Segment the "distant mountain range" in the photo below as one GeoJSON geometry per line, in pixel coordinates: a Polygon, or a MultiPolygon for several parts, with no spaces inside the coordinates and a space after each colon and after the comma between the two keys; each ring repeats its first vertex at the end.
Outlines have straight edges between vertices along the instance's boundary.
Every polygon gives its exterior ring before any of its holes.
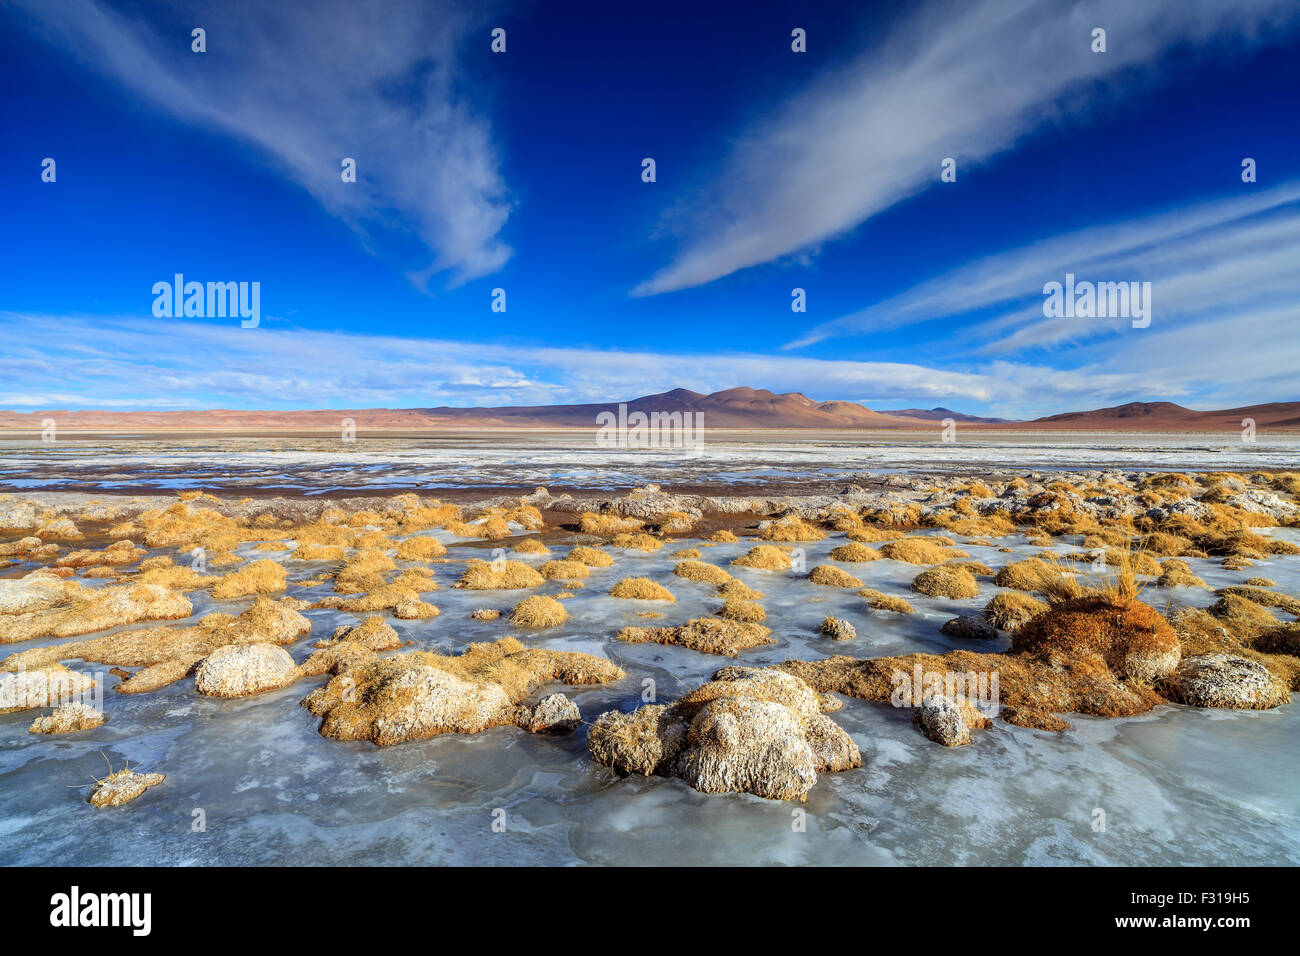
{"type": "Polygon", "coordinates": [[[1198,411],[1169,402],[1135,403],[1086,411],[1062,413],[1025,422],[967,415],[944,408],[877,411],[849,401],[817,401],[801,394],[740,387],[708,394],[679,389],[626,401],[571,405],[523,406],[474,408],[356,409],[269,411],[222,410],[125,412],[112,410],[46,411],[28,412],[0,411],[0,428],[40,431],[46,419],[53,419],[58,428],[73,430],[187,431],[337,431],[348,418],[361,430],[406,430],[522,428],[596,428],[602,412],[619,416],[620,403],[626,406],[626,414],[699,414],[704,428],[745,429],[837,429],[878,430],[931,429],[948,417],[970,428],[1024,430],[1241,431],[1243,419],[1252,419],[1258,429],[1300,429],[1300,402],[1271,403],[1224,410],[1198,411]]]}

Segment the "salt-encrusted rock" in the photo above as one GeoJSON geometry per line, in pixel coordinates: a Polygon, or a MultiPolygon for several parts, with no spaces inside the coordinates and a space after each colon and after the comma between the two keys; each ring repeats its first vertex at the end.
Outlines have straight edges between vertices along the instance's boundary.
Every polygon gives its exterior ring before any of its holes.
{"type": "Polygon", "coordinates": [[[623,773],[677,775],[702,793],[745,791],[771,799],[803,799],[822,773],[861,766],[861,752],[849,736],[821,712],[821,699],[806,683],[782,671],[730,666],[715,673],[714,679],[670,706],[650,705],[630,714],[611,712],[601,715],[593,726],[587,744],[594,759],[623,773]]]}
{"type": "Polygon", "coordinates": [[[474,734],[491,727],[518,724],[518,704],[540,685],[554,680],[578,686],[622,679],[626,674],[609,660],[578,652],[563,652],[524,647],[518,640],[507,638],[496,642],[470,645],[462,655],[449,656],[418,651],[356,663],[307,696],[301,703],[322,719],[320,734],[345,740],[369,740],[381,746],[450,733],[474,734]]]}
{"type": "Polygon", "coordinates": [[[33,502],[27,501],[17,501],[13,502],[0,502],[0,531],[34,531],[40,527],[42,523],[40,513],[33,502]]]}
{"type": "Polygon", "coordinates": [[[820,633],[837,641],[851,640],[857,638],[856,629],[853,624],[845,620],[827,616],[823,621],[820,628],[820,633]]]}
{"type": "Polygon", "coordinates": [[[232,644],[217,648],[198,667],[195,679],[196,690],[205,695],[228,698],[248,696],[284,687],[296,680],[300,674],[288,652],[273,644],[260,643],[232,644]]]}
{"type": "Polygon", "coordinates": [[[27,536],[16,541],[0,544],[0,557],[7,557],[30,554],[42,546],[42,540],[38,537],[27,536]]]}
{"type": "Polygon", "coordinates": [[[165,779],[165,775],[158,773],[149,773],[143,774],[121,769],[95,784],[89,797],[89,802],[98,807],[115,807],[132,801],[144,794],[147,789],[162,783],[165,779]]]}
{"type": "Polygon", "coordinates": [[[0,579],[0,614],[11,615],[34,613],[64,605],[77,597],[86,593],[88,589],[75,582],[66,580],[50,571],[42,569],[19,579],[0,579]]]}
{"type": "MultiPolygon", "coordinates": [[[[60,592],[48,582],[56,579],[43,575],[31,587],[0,590],[0,606],[8,603],[4,598],[6,593],[13,605],[26,608],[19,612],[11,612],[0,631],[0,643],[9,643],[47,637],[68,637],[147,620],[187,618],[194,608],[188,599],[161,585],[140,583],[96,588],[81,588],[64,581],[64,590],[60,592]],[[61,593],[61,598],[52,596],[61,593]]],[[[29,579],[25,578],[15,582],[20,585],[29,579]]]]}
{"type": "Polygon", "coordinates": [[[63,703],[55,709],[52,714],[37,718],[28,729],[30,733],[59,734],[90,729],[103,725],[105,719],[103,713],[96,708],[80,702],[63,703]]]}
{"type": "Polygon", "coordinates": [[[315,647],[325,647],[345,641],[355,643],[373,651],[391,650],[402,646],[403,642],[395,630],[380,615],[373,615],[356,625],[343,625],[337,628],[330,639],[316,642],[315,647]]]}
{"type": "Polygon", "coordinates": [[[933,741],[949,747],[961,746],[971,742],[970,730],[987,728],[991,723],[980,714],[977,708],[966,699],[939,694],[932,694],[924,698],[914,717],[915,722],[925,736],[933,741]]]}
{"type": "Polygon", "coordinates": [[[46,665],[0,675],[0,714],[29,709],[49,707],[72,700],[95,687],[95,680],[88,675],[73,671],[56,662],[46,665]]]}
{"type": "Polygon", "coordinates": [[[580,724],[581,716],[578,707],[566,695],[557,693],[543,697],[534,707],[520,707],[517,720],[520,727],[532,733],[564,731],[572,730],[580,724]]]}
{"type": "Polygon", "coordinates": [[[961,615],[946,622],[941,628],[942,633],[951,637],[969,640],[989,640],[996,639],[999,632],[980,615],[961,615]]]}
{"type": "Polygon", "coordinates": [[[1241,656],[1223,653],[1211,653],[1188,658],[1165,681],[1166,694],[1172,699],[1188,705],[1213,708],[1269,709],[1289,702],[1290,694],[1288,686],[1259,662],[1241,656]]]}
{"type": "Polygon", "coordinates": [[[38,529],[37,535],[45,540],[55,539],[76,540],[84,537],[72,520],[67,518],[58,518],[45,523],[38,529]]]}

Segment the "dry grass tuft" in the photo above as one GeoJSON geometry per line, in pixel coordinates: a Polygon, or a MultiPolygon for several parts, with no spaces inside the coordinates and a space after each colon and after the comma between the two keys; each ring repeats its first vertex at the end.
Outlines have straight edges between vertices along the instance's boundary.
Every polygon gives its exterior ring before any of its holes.
{"type": "Polygon", "coordinates": [[[881,554],[887,558],[913,564],[939,564],[952,559],[969,557],[968,553],[952,547],[952,539],[924,537],[910,537],[887,542],[880,548],[881,554]]]}
{"type": "Polygon", "coordinates": [[[912,604],[902,597],[891,595],[887,595],[877,590],[869,588],[863,588],[857,592],[867,603],[873,609],[905,614],[912,614],[916,612],[912,604]]]}
{"type": "Polygon", "coordinates": [[[587,578],[590,574],[590,568],[584,563],[574,560],[554,560],[544,563],[539,569],[539,573],[548,580],[571,580],[587,578]]]}
{"type": "Polygon", "coordinates": [[[789,550],[771,545],[759,545],[752,548],[744,555],[735,559],[730,563],[734,566],[768,570],[789,570],[791,566],[791,560],[789,550]]]}
{"type": "Polygon", "coordinates": [[[836,547],[830,551],[830,558],[837,561],[858,563],[876,560],[882,556],[880,551],[858,542],[854,542],[836,547]]]}
{"type": "Polygon", "coordinates": [[[271,559],[263,559],[247,565],[222,577],[212,584],[210,593],[214,599],[221,600],[230,599],[250,595],[266,595],[285,590],[287,573],[284,567],[271,559]]]}
{"type": "Polygon", "coordinates": [[[568,620],[569,615],[563,604],[553,598],[537,595],[533,595],[519,602],[513,610],[511,622],[515,626],[536,628],[557,626],[568,620]]]}
{"type": "Polygon", "coordinates": [[[1040,614],[1044,613],[1049,609],[1049,605],[1026,594],[1015,591],[1003,591],[995,595],[985,607],[984,614],[989,623],[1000,630],[1014,632],[1040,614]]]}
{"type": "Polygon", "coordinates": [[[964,599],[978,597],[978,585],[974,576],[967,568],[957,565],[940,565],[923,570],[911,583],[912,590],[933,597],[942,597],[950,599],[964,599]]]}
{"type": "Polygon", "coordinates": [[[623,578],[614,585],[610,592],[611,597],[623,599],[652,600],[675,602],[675,597],[668,589],[648,578],[642,577],[623,578]]]}
{"type": "Polygon", "coordinates": [[[568,553],[567,560],[580,562],[590,567],[611,567],[614,563],[613,557],[596,548],[585,546],[576,546],[568,553]]]}
{"type": "Polygon", "coordinates": [[[810,542],[824,539],[827,535],[823,530],[797,517],[792,517],[772,521],[765,525],[760,532],[760,537],[764,540],[782,542],[810,542]]]}
{"type": "Polygon", "coordinates": [[[648,628],[640,627],[628,627],[619,632],[617,639],[631,643],[655,643],[681,646],[704,653],[736,657],[741,650],[776,643],[770,637],[770,629],[760,624],[705,617],[694,619],[681,626],[648,628]]]}
{"type": "Polygon", "coordinates": [[[513,561],[491,562],[475,559],[470,562],[462,576],[452,587],[473,590],[500,590],[530,588],[543,584],[545,579],[538,571],[520,562],[513,561]]]}
{"type": "Polygon", "coordinates": [[[643,526],[643,522],[637,519],[625,517],[614,514],[599,514],[587,512],[581,515],[579,526],[582,533],[606,536],[611,536],[626,532],[632,532],[640,530],[643,526]]]}
{"type": "Polygon", "coordinates": [[[715,565],[696,560],[684,560],[675,565],[673,575],[690,580],[702,582],[719,587],[734,579],[729,573],[715,565]]]}
{"type": "Polygon", "coordinates": [[[396,554],[398,559],[412,561],[426,560],[447,555],[447,548],[434,537],[423,535],[417,535],[404,539],[399,543],[396,554]]]}
{"type": "Polygon", "coordinates": [[[808,575],[808,579],[811,583],[826,586],[845,588],[854,588],[861,587],[863,582],[842,569],[831,565],[820,565],[813,568],[808,575]]]}
{"type": "Polygon", "coordinates": [[[754,602],[734,598],[726,600],[722,608],[717,612],[717,616],[727,620],[752,623],[760,623],[766,619],[766,612],[762,606],[754,602]]]}

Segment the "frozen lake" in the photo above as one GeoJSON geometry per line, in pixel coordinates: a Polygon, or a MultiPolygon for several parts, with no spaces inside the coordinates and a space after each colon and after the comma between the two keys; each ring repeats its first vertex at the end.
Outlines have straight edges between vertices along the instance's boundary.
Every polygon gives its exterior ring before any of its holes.
{"type": "MultiPolygon", "coordinates": [[[[383,747],[321,738],[315,718],[297,704],[319,678],[257,697],[234,701],[198,697],[189,679],[150,695],[104,695],[108,722],[98,729],[56,738],[27,733],[34,712],[0,716],[0,864],[533,864],[819,863],[824,864],[1300,864],[1300,715],[1293,704],[1268,712],[1228,712],[1164,706],[1138,718],[1107,720],[1069,716],[1074,729],[1057,735],[997,723],[967,747],[948,749],[928,741],[910,724],[910,711],[851,699],[833,715],[862,748],[862,769],[823,775],[803,806],[740,795],[702,795],[674,778],[620,778],[588,757],[584,729],[556,736],[530,735],[511,727],[383,747]],[[87,805],[85,785],[107,773],[106,760],[167,774],[167,781],[124,809],[100,810],[87,805]],[[1104,833],[1091,827],[1097,808],[1106,812],[1104,833]],[[505,832],[492,828],[504,810],[505,832]],[[200,809],[207,829],[193,829],[200,809]]],[[[645,678],[654,681],[658,699],[671,701],[732,661],[681,648],[620,643],[612,636],[647,605],[608,598],[609,585],[625,575],[645,574],[667,583],[679,601],[657,608],[675,623],[717,608],[709,586],[669,576],[672,546],[654,554],[615,549],[616,567],[595,570],[567,606],[572,618],[566,626],[533,633],[468,618],[473,607],[510,608],[525,592],[452,591],[457,565],[433,565],[440,589],[426,596],[444,612],[434,620],[389,622],[417,645],[446,650],[512,633],[528,644],[608,655],[629,671],[627,679],[605,687],[565,688],[589,721],[605,709],[637,707],[645,678]]],[[[869,611],[853,591],[811,587],[795,573],[734,568],[735,575],[761,591],[777,645],[743,653],[736,663],[762,665],[841,652],[860,657],[957,647],[938,627],[954,613],[982,607],[994,590],[986,581],[976,599],[955,601],[909,594],[919,613],[909,617],[869,611]],[[832,643],[815,632],[826,613],[850,619],[860,635],[850,643],[832,643]]],[[[849,567],[867,586],[902,594],[918,567],[885,559],[849,567]]],[[[1248,573],[1269,576],[1287,593],[1300,592],[1300,556],[1262,560],[1248,573]]],[[[314,631],[287,649],[300,662],[315,641],[356,616],[309,609],[314,631]]],[[[1188,559],[1193,571],[1215,587],[1242,580],[1212,559],[1188,559]]],[[[1182,588],[1145,597],[1162,609],[1169,599],[1200,606],[1214,599],[1208,590],[1182,588]]],[[[725,566],[753,541],[704,548],[704,559],[725,566]]],[[[241,610],[249,599],[221,603],[192,591],[196,616],[214,609],[241,610]]],[[[819,563],[843,534],[805,546],[808,566],[819,563]]],[[[993,548],[963,546],[994,568],[1014,558],[993,548]]],[[[291,577],[304,580],[320,567],[293,563],[291,577]]],[[[1037,551],[1018,537],[1004,539],[1019,552],[1037,551]]],[[[1270,531],[1300,543],[1294,528],[1270,531]]]]}

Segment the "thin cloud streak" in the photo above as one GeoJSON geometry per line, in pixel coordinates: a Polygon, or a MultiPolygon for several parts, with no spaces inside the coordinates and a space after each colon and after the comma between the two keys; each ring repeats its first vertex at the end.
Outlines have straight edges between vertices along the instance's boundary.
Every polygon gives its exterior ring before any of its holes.
{"type": "Polygon", "coordinates": [[[1007,149],[1041,123],[1085,110],[1099,93],[1099,83],[1158,60],[1165,50],[1185,44],[1256,44],[1273,41],[1297,22],[1297,8],[1286,0],[1182,0],[1160,3],[1125,0],[1078,0],[1066,7],[1057,0],[983,0],[967,3],[933,3],[916,14],[878,49],[823,79],[742,138],[719,176],[679,211],[688,223],[684,248],[671,264],[633,289],[633,295],[651,295],[702,285],[737,271],[805,251],[848,232],[876,214],[938,182],[941,158],[953,156],[965,170],[1007,149]],[[1104,55],[1090,51],[1091,29],[1103,25],[1113,39],[1104,55]]]}
{"type": "Polygon", "coordinates": [[[306,190],[326,211],[348,223],[366,242],[389,230],[416,235],[432,257],[408,273],[418,286],[442,272],[453,285],[497,271],[512,253],[498,236],[511,212],[487,120],[475,113],[460,90],[455,62],[456,48],[476,22],[461,4],[405,0],[380,6],[336,0],[315,3],[311,17],[296,15],[294,5],[246,0],[215,5],[155,7],[148,20],[134,20],[96,0],[16,0],[38,33],[183,121],[256,145],[289,180],[306,190]],[[208,51],[196,70],[188,36],[196,24],[207,30],[208,51]],[[340,164],[345,156],[357,160],[357,182],[343,184],[340,164]]]}

